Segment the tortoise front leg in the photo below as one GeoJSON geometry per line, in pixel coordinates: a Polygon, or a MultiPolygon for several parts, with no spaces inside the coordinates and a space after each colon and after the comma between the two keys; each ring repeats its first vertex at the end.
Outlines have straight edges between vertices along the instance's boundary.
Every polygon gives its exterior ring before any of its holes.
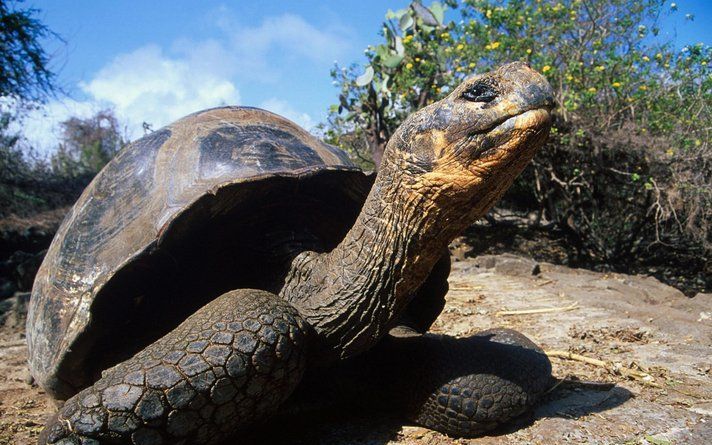
{"type": "Polygon", "coordinates": [[[206,444],[219,442],[236,431],[267,416],[287,398],[301,379],[305,368],[305,342],[308,328],[295,309],[275,295],[265,291],[245,289],[227,292],[199,310],[174,330],[129,359],[103,372],[101,379],[69,399],[48,424],[40,436],[39,444],[81,445],[112,443],[141,445],[168,444],[206,444]]]}

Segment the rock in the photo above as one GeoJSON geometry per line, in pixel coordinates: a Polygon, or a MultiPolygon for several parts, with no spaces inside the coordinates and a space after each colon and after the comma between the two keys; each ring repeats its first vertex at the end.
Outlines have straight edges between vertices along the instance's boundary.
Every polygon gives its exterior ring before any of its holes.
{"type": "Polygon", "coordinates": [[[513,276],[525,276],[540,275],[541,269],[539,263],[531,259],[511,254],[503,254],[501,255],[484,255],[476,257],[472,260],[475,268],[484,269],[490,269],[499,274],[513,276]]]}
{"type": "Polygon", "coordinates": [[[9,263],[14,266],[14,275],[19,291],[29,291],[33,284],[35,276],[47,251],[48,250],[41,250],[40,252],[34,253],[29,253],[22,251],[18,251],[12,254],[8,260],[9,263]]]}
{"type": "Polygon", "coordinates": [[[0,278],[0,300],[6,299],[14,295],[17,290],[17,288],[14,282],[4,279],[0,278]]]}
{"type": "Polygon", "coordinates": [[[31,294],[28,292],[17,292],[13,297],[0,302],[0,325],[4,325],[5,328],[13,329],[17,328],[24,329],[27,315],[28,306],[31,294]]]}
{"type": "MultiPolygon", "coordinates": [[[[0,265],[0,278],[4,281],[3,285],[12,289],[12,294],[16,291],[30,291],[36,274],[46,253],[46,249],[35,253],[30,253],[23,251],[15,251],[4,261],[0,265]]],[[[2,294],[2,290],[0,290],[0,297],[2,294]]]]}

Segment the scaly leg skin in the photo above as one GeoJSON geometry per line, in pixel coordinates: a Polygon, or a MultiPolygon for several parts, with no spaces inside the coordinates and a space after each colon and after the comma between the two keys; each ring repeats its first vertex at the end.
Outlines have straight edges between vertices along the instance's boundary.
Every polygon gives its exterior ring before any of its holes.
{"type": "Polygon", "coordinates": [[[415,423],[454,437],[471,437],[480,435],[505,423],[529,409],[552,384],[551,365],[544,352],[523,335],[513,330],[499,329],[482,332],[468,338],[459,338],[429,334],[424,335],[408,334],[412,329],[394,329],[404,337],[388,336],[371,351],[330,368],[309,370],[304,382],[286,407],[318,407],[316,392],[325,394],[330,404],[342,404],[348,407],[358,406],[368,412],[379,411],[403,417],[415,423]]]}
{"type": "Polygon", "coordinates": [[[129,359],[104,372],[100,380],[69,399],[41,433],[39,444],[90,445],[109,443],[143,445],[174,444],[207,444],[219,442],[240,429],[264,418],[275,411],[297,386],[305,369],[305,344],[308,328],[295,309],[275,295],[265,291],[244,289],[226,293],[199,310],[174,330],[129,359]]]}
{"type": "Polygon", "coordinates": [[[419,394],[407,400],[409,418],[416,423],[455,437],[474,437],[493,429],[522,414],[536,402],[552,384],[551,365],[543,351],[521,333],[507,329],[494,329],[464,339],[442,336],[427,335],[420,338],[422,359],[431,358],[431,362],[425,365],[419,376],[415,376],[414,386],[420,384],[417,388],[434,388],[429,391],[421,390],[419,394]]]}

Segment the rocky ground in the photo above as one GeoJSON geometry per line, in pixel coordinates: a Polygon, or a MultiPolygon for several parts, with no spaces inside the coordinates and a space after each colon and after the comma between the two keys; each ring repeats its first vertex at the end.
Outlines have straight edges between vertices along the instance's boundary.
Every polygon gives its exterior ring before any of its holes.
{"type": "MultiPolygon", "coordinates": [[[[247,435],[242,443],[369,445],[392,444],[425,445],[467,444],[476,445],[532,444],[641,444],[662,445],[711,443],[712,433],[712,294],[699,294],[692,299],[652,278],[597,273],[530,261],[519,257],[501,255],[481,257],[455,262],[451,276],[447,307],[434,326],[435,331],[463,337],[490,327],[503,326],[520,330],[551,353],[555,376],[562,381],[533,412],[506,429],[478,439],[454,439],[388,418],[357,417],[328,413],[264,426],[247,435]]],[[[0,312],[4,312],[4,326],[0,331],[0,444],[33,444],[44,420],[55,409],[41,390],[29,384],[25,368],[26,350],[22,321],[23,298],[0,301],[0,312]]]]}

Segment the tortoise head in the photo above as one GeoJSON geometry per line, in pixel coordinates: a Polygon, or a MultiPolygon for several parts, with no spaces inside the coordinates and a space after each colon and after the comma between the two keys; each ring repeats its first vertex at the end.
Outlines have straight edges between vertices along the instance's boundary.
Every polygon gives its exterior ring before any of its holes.
{"type": "Polygon", "coordinates": [[[410,116],[394,134],[384,156],[384,165],[386,161],[400,173],[412,178],[411,187],[424,194],[452,200],[453,196],[468,196],[467,200],[491,204],[507,188],[546,139],[550,125],[550,112],[554,105],[553,92],[547,80],[524,63],[514,62],[488,73],[468,78],[445,98],[424,108],[410,116]]]}

